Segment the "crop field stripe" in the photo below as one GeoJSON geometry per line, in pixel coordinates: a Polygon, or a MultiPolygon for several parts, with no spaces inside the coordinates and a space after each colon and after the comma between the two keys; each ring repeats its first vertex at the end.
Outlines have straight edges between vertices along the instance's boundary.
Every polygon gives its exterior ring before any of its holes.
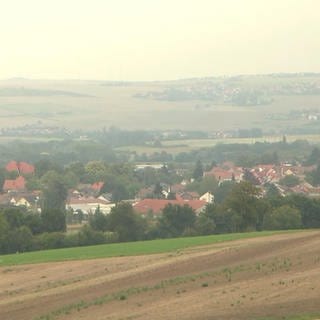
{"type": "Polygon", "coordinates": [[[320,320],[320,314],[305,314],[301,315],[286,316],[278,317],[266,317],[255,319],[258,320],[320,320]]]}
{"type": "MultiPolygon", "coordinates": [[[[174,251],[191,247],[211,244],[228,241],[265,236],[267,236],[279,233],[290,232],[288,231],[265,231],[261,232],[237,233],[230,234],[191,237],[153,240],[122,243],[105,244],[101,245],[46,250],[20,253],[4,255],[0,255],[0,266],[51,262],[55,262],[71,260],[79,260],[94,259],[110,257],[128,256],[139,255],[162,253],[174,251]]],[[[296,230],[292,232],[298,232],[296,230]]]]}

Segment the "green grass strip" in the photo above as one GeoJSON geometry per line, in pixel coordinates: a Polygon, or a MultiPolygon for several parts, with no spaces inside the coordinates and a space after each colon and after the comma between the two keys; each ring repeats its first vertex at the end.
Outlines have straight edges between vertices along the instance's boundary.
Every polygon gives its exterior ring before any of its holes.
{"type": "Polygon", "coordinates": [[[170,252],[196,246],[212,244],[227,241],[250,238],[273,235],[279,233],[284,233],[284,231],[277,232],[273,231],[265,231],[261,232],[237,233],[219,235],[215,235],[192,237],[188,237],[169,239],[164,239],[156,240],[109,244],[90,246],[70,248],[46,250],[22,253],[4,255],[0,255],[0,266],[4,266],[39,263],[64,261],[73,260],[84,260],[111,257],[141,255],[150,254],[170,252]]]}
{"type": "Polygon", "coordinates": [[[256,319],[257,320],[315,320],[320,319],[320,313],[316,313],[318,314],[308,314],[296,315],[292,315],[277,317],[264,317],[256,319]]]}

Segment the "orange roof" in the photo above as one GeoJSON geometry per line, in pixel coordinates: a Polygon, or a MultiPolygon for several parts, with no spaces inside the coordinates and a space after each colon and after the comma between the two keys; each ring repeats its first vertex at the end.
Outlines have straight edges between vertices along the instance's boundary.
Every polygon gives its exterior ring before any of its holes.
{"type": "Polygon", "coordinates": [[[191,200],[187,201],[181,200],[177,200],[155,199],[145,199],[140,201],[134,205],[134,208],[138,213],[145,214],[151,211],[151,212],[156,213],[161,213],[165,206],[169,204],[182,206],[186,205],[190,206],[193,210],[197,211],[204,207],[207,203],[205,201],[199,200],[191,200]]]}
{"type": "Polygon", "coordinates": [[[205,176],[213,176],[219,181],[227,180],[231,180],[233,177],[233,175],[236,180],[240,180],[243,173],[243,169],[239,167],[234,167],[229,169],[225,169],[221,167],[214,167],[209,171],[204,173],[205,176]]]}
{"type": "Polygon", "coordinates": [[[91,185],[91,188],[95,190],[96,191],[100,191],[104,185],[104,182],[103,182],[99,181],[101,182],[96,182],[91,185]]]}
{"type": "Polygon", "coordinates": [[[19,165],[19,170],[20,174],[33,174],[35,170],[34,166],[28,163],[24,162],[20,162],[19,165]]]}
{"type": "Polygon", "coordinates": [[[7,169],[5,170],[10,172],[13,171],[18,171],[19,169],[18,170],[18,165],[16,161],[11,161],[6,165],[5,169],[7,169]]]}
{"type": "Polygon", "coordinates": [[[4,191],[17,190],[21,190],[25,189],[25,178],[21,176],[19,176],[14,180],[6,179],[4,182],[3,189],[4,191]]]}
{"type": "Polygon", "coordinates": [[[28,163],[24,162],[22,162],[10,161],[6,166],[6,171],[13,172],[11,171],[16,171],[20,173],[21,174],[33,174],[35,169],[34,166],[28,163]]]}

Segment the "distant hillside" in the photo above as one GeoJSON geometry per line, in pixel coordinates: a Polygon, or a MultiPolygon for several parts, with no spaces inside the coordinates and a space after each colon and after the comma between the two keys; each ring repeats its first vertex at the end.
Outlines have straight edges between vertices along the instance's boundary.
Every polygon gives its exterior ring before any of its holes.
{"type": "Polygon", "coordinates": [[[320,74],[295,74],[243,75],[228,77],[216,77],[183,79],[171,81],[104,81],[64,80],[37,80],[13,79],[0,81],[0,124],[2,128],[23,127],[41,120],[44,126],[64,127],[69,129],[98,130],[111,127],[132,130],[182,130],[221,131],[259,128],[266,134],[311,134],[319,132],[320,110],[320,74]]]}
{"type": "Polygon", "coordinates": [[[79,97],[90,97],[89,95],[78,93],[66,91],[58,90],[52,90],[34,89],[22,87],[2,87],[4,88],[0,88],[0,96],[3,97],[9,97],[30,96],[60,96],[79,97]]]}
{"type": "Polygon", "coordinates": [[[168,101],[192,101],[201,100],[223,105],[250,106],[268,105],[272,103],[276,96],[293,95],[320,95],[320,78],[318,74],[311,74],[280,74],[239,76],[229,77],[188,79],[169,82],[164,85],[162,90],[144,92],[136,95],[135,98],[141,98],[168,101]]]}

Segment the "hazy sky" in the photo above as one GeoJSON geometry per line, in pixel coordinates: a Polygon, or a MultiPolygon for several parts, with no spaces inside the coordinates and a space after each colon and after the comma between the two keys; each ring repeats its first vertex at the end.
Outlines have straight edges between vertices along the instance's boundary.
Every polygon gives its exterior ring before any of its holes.
{"type": "Polygon", "coordinates": [[[0,78],[17,77],[44,78],[66,78],[122,80],[156,80],[250,73],[293,72],[309,71],[320,72],[320,0],[27,0],[0,0],[0,78]]]}

